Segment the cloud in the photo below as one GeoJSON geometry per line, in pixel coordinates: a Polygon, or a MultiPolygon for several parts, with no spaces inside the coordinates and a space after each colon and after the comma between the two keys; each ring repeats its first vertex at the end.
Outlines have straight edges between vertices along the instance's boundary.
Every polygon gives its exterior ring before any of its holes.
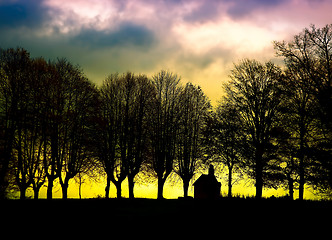
{"type": "Polygon", "coordinates": [[[319,27],[331,22],[331,1],[315,0],[174,0],[13,0],[0,0],[0,43],[2,48],[21,46],[30,51],[32,56],[49,58],[64,57],[76,64],[80,64],[90,79],[99,83],[111,72],[133,71],[141,73],[152,74],[163,68],[177,73],[187,80],[193,81],[205,87],[207,92],[217,96],[220,83],[226,78],[233,63],[245,57],[258,59],[264,61],[274,57],[272,40],[287,40],[313,22],[319,27]]]}
{"type": "Polygon", "coordinates": [[[132,23],[124,23],[119,26],[117,30],[108,32],[109,31],[100,31],[93,29],[82,29],[79,34],[72,38],[72,43],[76,43],[93,48],[116,47],[134,46],[140,48],[145,47],[149,47],[153,44],[155,40],[153,32],[152,32],[143,26],[136,25],[132,23]]]}
{"type": "Polygon", "coordinates": [[[282,5],[284,2],[288,2],[285,0],[225,0],[225,2],[229,2],[231,4],[230,5],[227,11],[228,15],[233,18],[239,18],[244,17],[251,14],[253,11],[258,10],[271,8],[282,5]]]}
{"type": "Polygon", "coordinates": [[[228,17],[234,19],[239,19],[250,15],[256,11],[265,10],[271,9],[278,6],[281,6],[288,1],[286,0],[191,0],[193,1],[188,0],[189,4],[185,6],[190,5],[189,11],[183,12],[183,18],[185,21],[194,23],[199,22],[215,21],[217,19],[228,17]]]}
{"type": "Polygon", "coordinates": [[[202,22],[209,21],[213,20],[222,14],[221,11],[225,6],[224,7],[223,1],[214,0],[211,0],[207,1],[195,1],[196,5],[194,5],[195,7],[190,11],[184,15],[184,20],[188,22],[202,22]]]}
{"type": "Polygon", "coordinates": [[[4,1],[0,2],[0,29],[6,28],[10,28],[25,27],[34,28],[42,25],[46,17],[45,13],[48,9],[42,5],[42,0],[32,0],[30,1],[4,1]]]}

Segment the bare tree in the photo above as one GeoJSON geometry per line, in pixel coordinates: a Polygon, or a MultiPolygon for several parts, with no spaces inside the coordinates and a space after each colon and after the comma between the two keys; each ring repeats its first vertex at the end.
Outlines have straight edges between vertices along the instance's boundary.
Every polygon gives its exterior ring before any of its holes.
{"type": "Polygon", "coordinates": [[[128,158],[128,178],[129,194],[129,198],[134,198],[134,179],[136,175],[140,172],[141,168],[144,158],[148,158],[149,151],[150,145],[150,130],[151,128],[150,123],[152,116],[150,115],[152,106],[152,102],[154,90],[153,86],[150,80],[144,75],[135,76],[135,87],[134,92],[132,96],[133,100],[133,104],[130,119],[129,126],[131,130],[128,135],[131,137],[130,144],[127,145],[128,149],[132,148],[132,157],[128,158]]]}
{"type": "Polygon", "coordinates": [[[234,180],[233,175],[234,171],[240,173],[239,176],[242,176],[241,172],[241,168],[243,168],[243,154],[248,148],[246,140],[246,137],[241,120],[241,118],[236,108],[230,104],[226,102],[221,102],[217,107],[215,117],[214,115],[213,121],[210,132],[209,156],[212,160],[227,166],[228,172],[228,197],[232,197],[232,186],[238,179],[234,180]]]}
{"type": "Polygon", "coordinates": [[[45,107],[45,94],[49,86],[48,84],[50,79],[52,78],[53,70],[52,66],[43,59],[39,57],[39,59],[32,59],[31,73],[32,81],[30,92],[31,90],[32,97],[31,101],[33,102],[34,109],[32,113],[33,124],[37,131],[38,135],[36,141],[36,145],[33,152],[34,156],[34,161],[28,174],[31,182],[34,193],[34,199],[38,199],[39,193],[40,188],[44,185],[46,178],[46,174],[43,162],[44,162],[43,158],[48,149],[44,147],[47,142],[45,136],[45,130],[48,128],[44,126],[45,122],[44,117],[45,107]]]}
{"type": "Polygon", "coordinates": [[[107,177],[106,197],[108,197],[109,186],[110,182],[114,183],[117,189],[117,197],[121,198],[121,184],[126,177],[128,177],[129,193],[129,198],[134,198],[134,178],[140,171],[144,156],[146,156],[148,149],[147,145],[149,142],[149,127],[150,111],[154,89],[150,80],[144,75],[136,76],[129,72],[121,76],[117,74],[110,75],[105,81],[100,91],[102,100],[100,128],[100,132],[101,141],[99,158],[104,167],[107,177]]]}
{"type": "Polygon", "coordinates": [[[96,127],[96,149],[98,158],[102,165],[105,172],[107,176],[107,184],[105,190],[105,197],[109,199],[109,192],[111,180],[114,171],[117,151],[117,142],[118,136],[117,119],[119,114],[120,114],[116,106],[118,101],[116,93],[117,91],[117,84],[119,76],[118,74],[112,74],[105,80],[100,90],[100,96],[101,100],[100,109],[100,115],[97,122],[96,127]]]}
{"type": "Polygon", "coordinates": [[[53,63],[49,63],[48,71],[48,77],[43,79],[43,84],[44,88],[41,92],[41,102],[43,103],[40,112],[40,125],[42,149],[42,158],[45,172],[47,179],[47,198],[51,200],[52,196],[53,184],[55,179],[59,178],[63,193],[63,198],[67,198],[67,192],[69,181],[79,173],[84,165],[89,162],[89,148],[88,150],[85,143],[89,141],[86,133],[89,126],[89,117],[94,110],[93,109],[97,92],[90,82],[84,76],[81,70],[73,65],[65,59],[58,59],[58,61],[53,63]]]}
{"type": "Polygon", "coordinates": [[[56,64],[60,77],[65,84],[64,88],[64,106],[61,118],[62,132],[60,133],[61,149],[59,149],[59,155],[61,155],[59,165],[58,174],[60,182],[62,188],[63,198],[67,199],[67,190],[69,185],[69,181],[84,170],[87,165],[91,164],[92,159],[91,150],[89,145],[91,136],[88,130],[91,124],[92,117],[94,114],[94,108],[96,107],[97,91],[90,81],[84,77],[83,72],[77,67],[75,67],[70,63],[62,59],[56,64]]]}
{"type": "Polygon", "coordinates": [[[330,107],[332,102],[331,87],[331,71],[332,51],[331,47],[332,39],[332,28],[330,24],[318,30],[313,24],[309,29],[305,29],[299,34],[294,36],[293,42],[274,42],[275,47],[278,56],[284,56],[287,69],[287,80],[285,90],[288,96],[287,109],[288,122],[291,123],[293,143],[296,150],[294,158],[298,161],[299,189],[299,198],[303,200],[305,184],[312,182],[314,185],[319,184],[319,177],[323,182],[329,178],[328,176],[324,181],[321,177],[330,171],[332,165],[330,160],[331,156],[328,150],[332,147],[331,114],[330,107]]]}
{"type": "Polygon", "coordinates": [[[65,127],[63,120],[63,116],[65,99],[65,94],[64,90],[66,84],[60,76],[56,63],[50,63],[50,69],[49,69],[51,77],[46,79],[45,83],[47,86],[47,90],[43,91],[43,98],[44,104],[41,113],[43,117],[42,120],[42,130],[43,152],[43,163],[47,180],[47,199],[52,199],[54,182],[59,176],[61,172],[61,158],[64,156],[63,145],[67,136],[63,134],[65,127]]]}
{"type": "Polygon", "coordinates": [[[270,62],[262,64],[254,60],[245,59],[235,66],[231,73],[231,79],[226,88],[226,94],[225,101],[234,106],[239,113],[244,130],[253,151],[247,151],[247,165],[249,168],[249,176],[253,176],[256,182],[256,197],[261,199],[264,182],[264,175],[269,164],[270,158],[268,149],[271,145],[271,131],[275,123],[278,116],[278,109],[281,99],[280,97],[281,93],[279,85],[281,84],[281,70],[270,62]]]}
{"type": "Polygon", "coordinates": [[[17,97],[17,111],[14,120],[16,124],[16,129],[12,157],[14,161],[13,164],[13,168],[15,175],[16,183],[20,190],[20,198],[25,200],[26,189],[30,186],[31,182],[28,176],[28,172],[30,171],[34,161],[35,155],[35,147],[37,147],[38,139],[38,128],[34,123],[34,115],[32,112],[36,106],[32,100],[30,94],[32,89],[30,88],[31,84],[31,76],[28,71],[31,64],[30,59],[27,59],[27,63],[26,66],[21,68],[23,78],[20,79],[19,86],[17,89],[18,92],[17,97]]]}
{"type": "Polygon", "coordinates": [[[153,103],[154,107],[151,114],[153,115],[152,126],[152,140],[153,168],[157,176],[158,182],[158,199],[163,199],[163,189],[165,181],[173,169],[173,164],[176,152],[176,144],[178,128],[178,123],[179,117],[178,113],[179,105],[179,96],[182,88],[179,85],[180,78],[175,74],[165,71],[161,71],[153,76],[153,84],[155,88],[155,98],[153,103]]]}
{"type": "Polygon", "coordinates": [[[179,124],[176,143],[176,159],[174,169],[176,173],[180,176],[183,182],[184,197],[188,196],[189,183],[197,170],[204,161],[203,152],[204,154],[202,143],[203,145],[202,137],[203,129],[205,126],[205,122],[211,109],[210,103],[200,87],[197,87],[188,82],[182,90],[179,99],[179,124]]]}
{"type": "MultiPolygon", "coordinates": [[[[29,54],[26,50],[19,48],[16,49],[0,50],[0,132],[1,139],[0,156],[0,198],[6,197],[6,192],[10,176],[9,174],[10,166],[16,165],[11,161],[13,158],[13,150],[15,142],[15,137],[17,130],[18,122],[22,122],[19,118],[19,109],[23,104],[20,98],[24,95],[24,91],[27,85],[25,80],[29,75],[27,74],[30,63],[30,58],[29,54]]],[[[23,189],[28,184],[26,183],[22,184],[23,189]]],[[[26,182],[24,178],[23,181],[26,182]]]]}

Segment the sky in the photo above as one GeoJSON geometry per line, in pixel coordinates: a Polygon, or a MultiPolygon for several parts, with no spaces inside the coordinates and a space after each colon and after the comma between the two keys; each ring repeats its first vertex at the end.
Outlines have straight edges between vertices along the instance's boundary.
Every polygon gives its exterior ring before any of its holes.
{"type": "Polygon", "coordinates": [[[81,66],[88,78],[99,86],[110,73],[131,71],[151,76],[163,69],[171,71],[181,76],[184,83],[190,81],[200,86],[215,106],[222,95],[222,84],[227,80],[234,63],[244,58],[254,58],[261,61],[271,60],[281,65],[283,61],[275,56],[272,41],[292,40],[293,36],[312,24],[321,27],[332,22],[332,0],[0,0],[0,48],[22,47],[28,50],[32,57],[42,57],[53,60],[59,57],[65,57],[74,64],[81,66]]]}
{"type": "Polygon", "coordinates": [[[289,40],[311,24],[321,27],[332,22],[332,0],[120,0],[0,0],[0,47],[5,48],[20,46],[27,49],[33,58],[42,56],[47,59],[55,59],[59,57],[65,57],[73,63],[81,66],[90,80],[100,85],[110,73],[131,71],[151,76],[164,68],[178,74],[184,82],[190,81],[201,86],[214,105],[222,94],[222,83],[226,81],[234,63],[244,58],[253,58],[263,61],[272,60],[278,62],[283,62],[275,57],[272,40],[289,40]]]}

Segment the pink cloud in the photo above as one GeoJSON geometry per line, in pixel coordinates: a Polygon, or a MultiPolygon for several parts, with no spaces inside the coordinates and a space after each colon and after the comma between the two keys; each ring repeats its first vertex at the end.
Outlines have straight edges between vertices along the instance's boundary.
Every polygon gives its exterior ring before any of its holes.
{"type": "Polygon", "coordinates": [[[71,29],[89,28],[93,28],[97,30],[110,30],[114,29],[123,22],[132,22],[139,25],[143,25],[148,28],[157,32],[168,32],[176,24],[180,22],[185,22],[193,26],[210,22],[218,23],[222,19],[233,19],[233,22],[243,22],[265,28],[270,31],[287,31],[306,27],[311,23],[322,25],[332,22],[332,18],[330,14],[332,7],[332,1],[318,1],[296,0],[289,1],[283,0],[274,0],[270,1],[256,0],[225,0],[221,1],[213,0],[164,1],[140,0],[124,0],[120,1],[114,0],[45,0],[44,4],[54,10],[52,17],[53,24],[60,26],[72,25],[71,29]]]}

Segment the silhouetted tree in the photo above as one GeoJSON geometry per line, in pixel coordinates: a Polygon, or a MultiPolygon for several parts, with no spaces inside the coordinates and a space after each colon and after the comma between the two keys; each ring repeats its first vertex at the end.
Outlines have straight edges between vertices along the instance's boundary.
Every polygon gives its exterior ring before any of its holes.
{"type": "MultiPolygon", "coordinates": [[[[282,186],[287,190],[288,188],[289,198],[293,200],[294,196],[294,189],[297,188],[298,172],[298,168],[299,162],[296,156],[297,149],[295,142],[297,141],[292,136],[292,124],[293,123],[289,122],[288,114],[286,114],[288,108],[286,104],[284,110],[281,108],[282,117],[281,117],[279,126],[272,130],[272,134],[274,137],[274,141],[277,146],[276,153],[278,161],[279,169],[277,169],[279,176],[275,180],[282,186]]],[[[287,94],[284,98],[287,99],[287,94]]]]}
{"type": "Polygon", "coordinates": [[[10,166],[14,164],[10,161],[14,158],[12,154],[15,141],[15,136],[19,119],[19,108],[22,102],[20,104],[20,98],[24,93],[26,85],[25,81],[28,76],[27,72],[30,64],[30,57],[28,52],[20,47],[16,49],[0,50],[0,117],[0,134],[1,138],[0,151],[0,198],[4,198],[6,196],[6,192],[10,176],[9,174],[10,166]]]}
{"type": "Polygon", "coordinates": [[[293,142],[296,149],[295,158],[299,160],[298,168],[299,180],[299,198],[303,200],[304,192],[304,186],[308,181],[317,184],[321,176],[326,176],[325,180],[329,181],[327,172],[331,171],[331,154],[330,150],[332,145],[331,122],[331,111],[329,110],[332,102],[331,91],[331,63],[332,51],[330,46],[332,39],[332,26],[328,25],[321,29],[317,29],[313,24],[310,29],[306,29],[299,34],[294,36],[294,40],[290,42],[274,42],[277,55],[284,57],[287,68],[287,87],[285,88],[288,93],[288,111],[289,122],[293,125],[292,138],[297,140],[293,142]]]}
{"type": "Polygon", "coordinates": [[[47,129],[44,125],[44,116],[43,112],[46,107],[45,104],[45,99],[44,95],[47,91],[48,86],[48,80],[52,78],[53,69],[44,59],[41,58],[37,59],[33,59],[30,69],[31,83],[30,88],[31,100],[33,107],[31,113],[31,121],[30,125],[35,132],[35,140],[30,143],[35,145],[30,153],[32,158],[34,159],[31,169],[28,173],[34,193],[34,198],[38,200],[40,188],[44,185],[46,178],[46,174],[43,162],[44,153],[47,151],[44,147],[45,145],[45,130],[47,129]]]}
{"type": "Polygon", "coordinates": [[[101,122],[102,126],[99,131],[106,131],[99,135],[103,137],[100,152],[100,159],[103,164],[107,177],[108,181],[106,189],[106,196],[108,196],[109,186],[110,180],[114,183],[117,189],[117,197],[121,198],[121,183],[128,176],[129,190],[129,197],[134,199],[134,179],[140,170],[142,162],[147,150],[147,145],[149,141],[148,137],[150,124],[148,120],[153,96],[153,86],[149,79],[144,75],[136,76],[129,72],[121,76],[117,74],[110,75],[105,81],[101,89],[102,104],[101,115],[101,122]]]}
{"type": "Polygon", "coordinates": [[[152,106],[153,97],[154,89],[151,81],[144,75],[140,75],[138,76],[133,76],[135,83],[133,84],[135,88],[132,94],[133,104],[128,122],[130,131],[128,132],[130,139],[129,144],[127,144],[128,151],[132,151],[132,156],[128,160],[128,178],[129,194],[129,198],[134,198],[134,186],[135,182],[134,179],[136,175],[140,172],[141,168],[144,158],[148,158],[148,154],[150,154],[149,147],[150,149],[150,130],[151,128],[150,123],[153,116],[150,115],[152,106]]]}
{"type": "Polygon", "coordinates": [[[163,199],[163,189],[165,181],[173,169],[173,162],[175,158],[176,150],[176,145],[178,129],[179,111],[179,99],[181,88],[179,85],[180,78],[176,75],[170,72],[165,71],[161,71],[153,76],[153,84],[155,88],[155,98],[153,104],[153,108],[151,112],[152,117],[152,150],[153,168],[157,176],[158,182],[158,199],[163,199]]]}
{"type": "Polygon", "coordinates": [[[61,159],[64,155],[64,151],[61,151],[66,148],[62,145],[66,143],[65,127],[64,118],[65,92],[64,90],[66,86],[65,78],[61,78],[56,63],[49,63],[50,78],[45,78],[45,84],[47,87],[43,92],[43,100],[44,104],[41,111],[42,119],[42,130],[43,152],[43,163],[47,180],[47,199],[52,199],[54,180],[58,178],[61,171],[61,159]]]}
{"type": "Polygon", "coordinates": [[[117,92],[117,104],[118,112],[120,113],[117,119],[116,125],[118,129],[118,135],[117,144],[119,148],[117,161],[115,163],[115,167],[114,169],[115,173],[112,177],[111,180],[115,185],[117,189],[117,197],[120,198],[121,196],[121,185],[123,180],[127,177],[128,173],[128,165],[131,160],[134,156],[134,151],[133,147],[134,139],[133,126],[130,124],[134,121],[133,116],[133,110],[135,102],[134,98],[135,92],[135,88],[136,82],[133,74],[128,72],[119,78],[118,87],[116,90],[117,92]]]}
{"type": "Polygon", "coordinates": [[[185,87],[183,88],[179,97],[179,124],[176,143],[176,158],[174,170],[181,178],[183,182],[184,197],[188,196],[189,183],[197,170],[205,159],[203,156],[204,152],[203,147],[202,133],[205,126],[205,122],[211,109],[210,103],[200,87],[197,87],[190,83],[187,83],[185,87]]]}
{"type": "Polygon", "coordinates": [[[41,90],[42,94],[41,98],[43,105],[40,112],[41,120],[40,128],[41,130],[41,140],[43,145],[42,149],[43,153],[42,156],[44,169],[47,179],[47,198],[52,199],[53,183],[55,179],[59,178],[63,193],[63,198],[67,198],[67,192],[69,181],[79,173],[84,165],[91,160],[88,156],[89,150],[85,147],[88,141],[86,132],[89,122],[89,116],[93,110],[96,91],[89,81],[85,78],[81,70],[73,65],[65,59],[59,59],[53,63],[49,63],[49,76],[43,80],[44,89],[41,90]]]}
{"type": "Polygon", "coordinates": [[[31,183],[27,173],[32,170],[33,163],[35,160],[35,147],[37,147],[37,143],[39,135],[38,133],[38,129],[34,123],[34,116],[33,112],[36,106],[32,100],[30,95],[31,91],[31,76],[28,70],[31,65],[30,59],[27,58],[25,68],[21,68],[23,78],[21,80],[17,89],[17,110],[14,121],[15,121],[16,127],[12,157],[14,161],[12,166],[15,175],[16,183],[20,190],[20,198],[25,199],[26,188],[27,189],[31,183]]]}
{"type": "Polygon", "coordinates": [[[117,151],[118,153],[118,148],[117,144],[119,131],[117,125],[119,116],[121,113],[117,107],[119,99],[117,95],[119,79],[119,74],[112,74],[105,80],[100,90],[101,105],[100,106],[100,114],[96,128],[96,138],[97,154],[99,161],[100,161],[107,176],[107,184],[105,190],[105,197],[109,199],[109,192],[111,180],[113,176],[115,168],[116,158],[118,158],[117,151]]]}
{"type": "Polygon", "coordinates": [[[247,147],[246,137],[239,114],[234,106],[226,102],[222,102],[217,106],[215,114],[210,125],[211,129],[209,135],[210,140],[208,152],[209,157],[215,162],[221,163],[227,166],[228,172],[228,197],[232,197],[233,176],[233,172],[237,172],[241,174],[241,167],[243,167],[243,151],[246,151],[248,146],[247,147]]]}
{"type": "Polygon", "coordinates": [[[5,184],[8,172],[12,173],[16,184],[19,188],[21,193],[21,199],[25,198],[26,189],[32,185],[36,198],[38,198],[38,193],[47,176],[48,184],[47,198],[52,198],[53,181],[59,177],[63,192],[63,197],[67,198],[68,181],[81,171],[90,158],[87,157],[91,147],[88,133],[90,116],[94,111],[94,107],[97,91],[84,76],[81,70],[62,58],[54,63],[48,63],[42,59],[31,59],[28,53],[23,49],[1,50],[1,129],[1,158],[2,190],[5,190],[5,184]]]}
{"type": "Polygon", "coordinates": [[[280,95],[280,88],[281,70],[270,62],[262,64],[254,60],[250,60],[246,59],[237,64],[231,72],[231,79],[226,88],[226,94],[225,101],[234,106],[238,112],[242,122],[244,131],[247,137],[252,149],[247,151],[247,165],[249,169],[249,176],[255,177],[256,185],[256,197],[261,199],[264,182],[264,175],[271,159],[268,152],[271,142],[271,131],[276,121],[278,109],[281,100],[280,95]]]}
{"type": "Polygon", "coordinates": [[[41,92],[45,90],[43,80],[47,77],[48,69],[48,64],[42,59],[37,59],[35,60],[30,60],[29,68],[25,73],[24,83],[21,83],[22,92],[19,96],[18,103],[18,113],[16,119],[17,130],[15,136],[15,141],[13,155],[14,164],[13,169],[15,173],[16,183],[19,187],[21,194],[21,199],[25,199],[25,190],[32,184],[34,191],[35,199],[37,199],[39,190],[45,181],[45,172],[43,166],[42,156],[43,156],[42,126],[41,126],[43,117],[41,111],[43,107],[42,94],[41,92]]]}
{"type": "Polygon", "coordinates": [[[97,91],[88,79],[83,74],[82,70],[63,59],[61,59],[55,64],[62,82],[64,84],[63,93],[63,107],[60,118],[61,118],[61,125],[58,143],[60,143],[61,148],[59,150],[59,164],[58,173],[60,184],[62,188],[63,198],[67,199],[67,191],[70,179],[74,178],[77,174],[82,172],[86,165],[91,164],[92,158],[90,146],[91,136],[88,130],[89,130],[94,113],[94,108],[96,107],[97,91]]]}

